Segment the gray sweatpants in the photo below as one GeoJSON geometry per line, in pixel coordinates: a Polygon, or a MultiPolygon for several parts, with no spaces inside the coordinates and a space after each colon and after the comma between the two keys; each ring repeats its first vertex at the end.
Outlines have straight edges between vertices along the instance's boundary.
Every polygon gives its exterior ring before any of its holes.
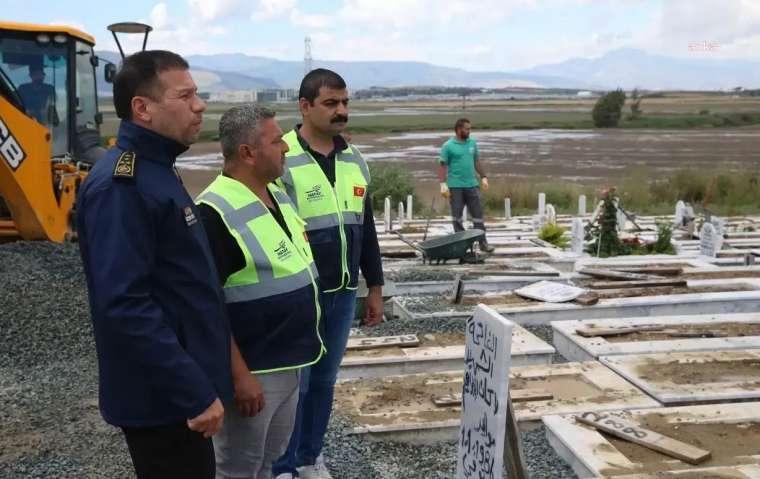
{"type": "Polygon", "coordinates": [[[216,460],[216,479],[268,479],[272,477],[272,463],[284,453],[294,426],[299,388],[299,370],[288,371],[256,375],[262,387],[265,403],[265,408],[253,417],[242,417],[234,404],[225,405],[224,427],[213,438],[216,460]]]}
{"type": "Polygon", "coordinates": [[[486,230],[484,223],[482,208],[480,200],[480,191],[478,187],[470,188],[450,188],[450,201],[453,224],[455,232],[464,231],[463,218],[463,209],[466,204],[469,213],[472,217],[474,228],[484,231],[486,230]]]}

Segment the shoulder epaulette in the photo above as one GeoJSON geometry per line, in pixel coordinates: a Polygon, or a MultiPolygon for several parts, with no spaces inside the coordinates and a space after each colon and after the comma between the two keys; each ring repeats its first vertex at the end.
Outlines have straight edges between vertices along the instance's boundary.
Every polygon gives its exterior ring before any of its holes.
{"type": "Polygon", "coordinates": [[[115,178],[134,178],[135,172],[135,162],[136,156],[134,152],[130,151],[125,151],[120,156],[115,165],[113,176],[115,178]]]}

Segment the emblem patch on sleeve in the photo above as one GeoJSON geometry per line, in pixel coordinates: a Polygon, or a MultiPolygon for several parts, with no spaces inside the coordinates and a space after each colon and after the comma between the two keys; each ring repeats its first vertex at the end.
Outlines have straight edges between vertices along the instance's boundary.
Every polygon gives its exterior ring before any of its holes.
{"type": "Polygon", "coordinates": [[[353,189],[354,196],[359,197],[363,197],[365,193],[365,188],[360,186],[354,186],[353,189]]]}
{"type": "Polygon", "coordinates": [[[191,207],[189,206],[188,206],[184,208],[184,216],[186,223],[188,227],[193,225],[193,224],[197,223],[197,219],[191,207]]]}
{"type": "Polygon", "coordinates": [[[116,178],[133,178],[135,173],[135,160],[136,156],[134,152],[130,151],[125,151],[127,152],[122,153],[116,163],[114,170],[113,177],[116,178]]]}

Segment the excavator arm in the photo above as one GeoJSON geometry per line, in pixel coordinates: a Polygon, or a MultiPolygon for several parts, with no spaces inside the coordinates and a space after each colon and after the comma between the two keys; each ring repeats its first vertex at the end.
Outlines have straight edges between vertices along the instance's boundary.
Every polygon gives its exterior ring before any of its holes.
{"type": "Polygon", "coordinates": [[[30,118],[5,98],[0,97],[0,194],[10,215],[0,219],[0,241],[14,239],[64,241],[70,229],[70,213],[74,204],[77,185],[83,174],[74,166],[66,163],[56,164],[51,163],[51,136],[47,128],[30,118]]]}

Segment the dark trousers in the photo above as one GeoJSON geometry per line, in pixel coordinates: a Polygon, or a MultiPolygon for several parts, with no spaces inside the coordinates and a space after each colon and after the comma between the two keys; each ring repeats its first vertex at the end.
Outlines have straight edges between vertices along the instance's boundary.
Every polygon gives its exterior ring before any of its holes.
{"type": "Polygon", "coordinates": [[[169,425],[145,428],[123,428],[129,450],[138,479],[167,479],[172,478],[195,479],[215,479],[215,459],[212,441],[203,437],[202,433],[191,431],[184,422],[169,425]]]}
{"type": "Polygon", "coordinates": [[[470,188],[450,188],[450,201],[453,223],[455,232],[464,231],[463,218],[462,218],[464,206],[466,205],[470,216],[472,217],[474,228],[484,231],[486,230],[484,223],[482,209],[480,201],[480,191],[478,187],[470,188]]]}

